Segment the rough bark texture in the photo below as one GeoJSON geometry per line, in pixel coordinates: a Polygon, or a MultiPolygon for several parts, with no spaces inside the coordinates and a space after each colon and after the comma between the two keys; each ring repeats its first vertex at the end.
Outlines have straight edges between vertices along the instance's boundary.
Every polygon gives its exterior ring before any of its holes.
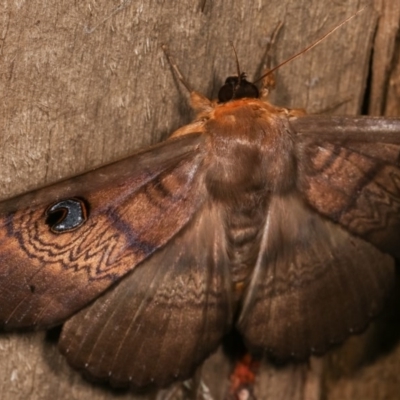
{"type": "MultiPolygon", "coordinates": [[[[166,137],[169,132],[190,120],[190,112],[186,102],[187,94],[174,78],[159,46],[166,42],[192,87],[209,96],[214,95],[226,76],[235,72],[235,62],[229,42],[235,44],[243,70],[251,77],[264,67],[266,44],[278,21],[285,23],[270,54],[274,65],[305,47],[352,13],[366,5],[366,10],[314,49],[281,69],[277,75],[277,89],[273,96],[275,103],[289,107],[302,107],[311,112],[320,111],[345,102],[333,111],[338,114],[358,114],[363,104],[373,113],[400,116],[400,71],[398,33],[400,6],[389,0],[318,1],[314,0],[276,0],[252,2],[241,0],[215,2],[211,0],[149,1],[135,0],[105,1],[3,1],[0,7],[0,197],[4,198],[47,184],[126,156],[138,148],[166,137]],[[365,89],[370,98],[364,100],[365,89]]],[[[292,365],[280,369],[264,363],[256,388],[257,398],[278,400],[317,399],[341,400],[350,399],[396,399],[400,390],[400,359],[398,306],[393,299],[392,309],[362,336],[351,339],[340,349],[321,359],[313,359],[309,365],[292,365]]],[[[152,398],[154,394],[117,393],[107,388],[91,384],[72,371],[58,352],[54,340],[44,333],[0,334],[0,391],[2,399],[59,399],[152,398]]],[[[209,386],[214,399],[222,399],[226,389],[230,365],[220,351],[203,368],[204,380],[209,386]]]]}

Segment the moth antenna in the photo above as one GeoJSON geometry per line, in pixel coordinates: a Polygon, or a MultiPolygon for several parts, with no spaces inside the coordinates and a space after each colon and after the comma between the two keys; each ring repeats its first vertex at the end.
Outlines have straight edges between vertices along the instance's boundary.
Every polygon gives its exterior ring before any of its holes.
{"type": "Polygon", "coordinates": [[[233,42],[230,42],[230,44],[234,52],[236,65],[238,78],[238,85],[240,85],[241,81],[241,75],[240,66],[237,53],[234,45],[233,42]]]}
{"type": "Polygon", "coordinates": [[[254,83],[258,82],[263,79],[267,76],[271,74],[279,68],[293,60],[303,54],[310,50],[316,46],[337,30],[356,16],[363,11],[367,7],[363,7],[352,15],[344,20],[313,43],[304,49],[290,57],[286,60],[279,64],[275,67],[270,70],[259,78],[252,83],[254,83]]]}
{"type": "Polygon", "coordinates": [[[189,84],[187,82],[177,65],[174,58],[171,56],[168,50],[168,46],[164,44],[161,47],[171,67],[174,71],[175,74],[179,80],[184,86],[188,91],[190,93],[194,92],[193,91],[189,84]]]}

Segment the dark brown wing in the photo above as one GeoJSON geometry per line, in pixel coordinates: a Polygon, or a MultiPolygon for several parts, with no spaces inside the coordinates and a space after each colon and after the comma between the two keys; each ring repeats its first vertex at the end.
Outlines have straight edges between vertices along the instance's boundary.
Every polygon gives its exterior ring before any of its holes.
{"type": "Polygon", "coordinates": [[[215,205],[206,203],[185,228],[165,246],[92,304],[67,321],[64,326],[59,346],[72,366],[94,377],[109,380],[113,386],[143,387],[147,385],[163,386],[175,380],[190,377],[193,371],[218,345],[223,335],[231,325],[231,282],[224,242],[223,222],[215,205]]]}
{"type": "Polygon", "coordinates": [[[394,279],[394,263],[391,257],[382,253],[369,243],[354,236],[338,225],[329,221],[305,205],[299,194],[293,192],[283,196],[273,196],[269,208],[260,252],[250,285],[247,290],[237,327],[242,333],[248,346],[253,349],[266,351],[279,359],[303,359],[312,353],[324,353],[332,344],[340,342],[351,333],[363,330],[371,318],[380,310],[394,279]]]}
{"type": "Polygon", "coordinates": [[[298,187],[309,205],[325,216],[341,225],[354,234],[365,239],[382,250],[400,259],[400,119],[345,117],[309,117],[292,120],[293,129],[298,133],[297,141],[299,178],[298,187]]]}
{"type": "Polygon", "coordinates": [[[170,140],[117,163],[101,168],[78,177],[19,197],[0,204],[0,324],[7,329],[22,327],[45,327],[59,323],[80,309],[174,237],[190,220],[204,200],[199,189],[204,151],[202,135],[193,134],[176,140],[170,140]],[[87,221],[75,229],[70,229],[61,224],[57,224],[57,218],[65,218],[64,199],[78,199],[78,209],[87,216],[87,221]],[[61,212],[54,221],[46,215],[50,205],[55,203],[61,212]],[[62,233],[54,232],[58,226],[62,233]]]}

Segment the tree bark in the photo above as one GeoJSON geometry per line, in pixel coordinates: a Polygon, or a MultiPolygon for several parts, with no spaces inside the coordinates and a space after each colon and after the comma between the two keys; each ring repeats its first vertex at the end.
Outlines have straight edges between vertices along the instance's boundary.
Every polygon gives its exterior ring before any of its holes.
{"type": "MultiPolygon", "coordinates": [[[[398,32],[400,7],[386,0],[319,1],[315,0],[276,0],[252,2],[241,0],[214,2],[210,0],[151,1],[133,0],[72,2],[32,0],[28,2],[3,2],[0,6],[0,80],[2,99],[0,109],[0,197],[4,199],[127,156],[139,148],[167,137],[169,133],[192,119],[185,90],[174,77],[161,49],[166,43],[192,88],[213,98],[223,80],[236,72],[235,61],[230,42],[235,44],[241,66],[250,78],[259,74],[269,60],[275,65],[301,50],[356,11],[367,5],[364,11],[313,49],[277,71],[277,87],[271,98],[277,105],[306,109],[311,113],[328,109],[337,114],[358,114],[367,108],[374,114],[399,115],[398,93],[400,80],[398,32]],[[271,35],[279,21],[284,23],[268,56],[264,54],[271,35]]],[[[305,399],[395,399],[400,390],[400,346],[396,345],[400,334],[394,327],[399,322],[395,311],[389,312],[362,336],[352,338],[341,348],[320,359],[313,358],[308,365],[292,365],[282,368],[264,362],[255,388],[258,399],[290,400],[305,399]],[[383,348],[388,334],[392,344],[383,348]]],[[[0,390],[2,399],[59,399],[154,398],[154,393],[141,395],[114,391],[107,387],[89,383],[69,367],[58,351],[50,333],[0,334],[0,390]]],[[[222,399],[226,391],[230,364],[220,350],[203,367],[203,377],[214,399],[222,399]]]]}

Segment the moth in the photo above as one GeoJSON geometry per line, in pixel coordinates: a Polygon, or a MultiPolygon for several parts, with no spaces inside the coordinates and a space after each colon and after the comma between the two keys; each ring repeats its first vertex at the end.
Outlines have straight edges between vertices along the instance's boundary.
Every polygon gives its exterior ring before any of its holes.
{"type": "Polygon", "coordinates": [[[151,385],[162,386],[188,377],[217,348],[225,334],[234,326],[241,334],[250,351],[266,353],[280,360],[302,360],[313,354],[321,354],[353,333],[362,331],[381,309],[394,281],[395,270],[394,259],[400,256],[400,119],[357,117],[308,116],[301,112],[276,106],[268,102],[258,88],[240,72],[225,81],[217,100],[211,101],[197,92],[191,91],[191,103],[197,115],[193,122],[177,130],[164,142],[141,151],[126,159],[59,183],[3,202],[0,207],[0,323],[3,330],[29,328],[44,329],[64,323],[58,346],[72,366],[95,378],[107,380],[114,386],[146,387],[151,385]]]}

